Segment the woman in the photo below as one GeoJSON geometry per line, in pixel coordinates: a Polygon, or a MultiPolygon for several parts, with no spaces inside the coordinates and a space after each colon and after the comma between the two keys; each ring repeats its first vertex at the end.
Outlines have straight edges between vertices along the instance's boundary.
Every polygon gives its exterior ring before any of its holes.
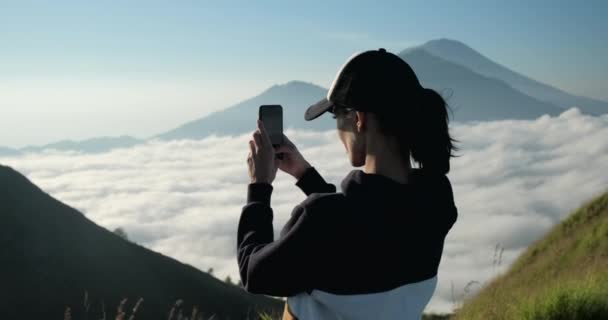
{"type": "Polygon", "coordinates": [[[421,86],[415,73],[405,61],[382,48],[356,54],[350,57],[337,74],[326,98],[309,107],[304,118],[310,121],[327,112],[332,113],[337,121],[338,134],[354,167],[364,166],[363,170],[352,170],[341,183],[342,191],[337,193],[334,185],[328,184],[300,153],[286,136],[284,145],[274,150],[261,121],[250,142],[250,153],[247,160],[251,182],[248,186],[247,203],[244,207],[239,221],[237,239],[237,253],[241,279],[246,290],[253,293],[287,297],[283,319],[420,319],[423,310],[434,293],[445,237],[457,219],[451,184],[446,175],[450,168],[449,161],[455,147],[448,131],[448,119],[445,100],[434,91],[421,86]],[[308,198],[294,208],[278,239],[274,240],[270,199],[277,168],[291,175],[308,198]],[[283,152],[283,160],[275,159],[275,153],[283,152]],[[411,167],[410,156],[421,166],[411,167]]]}

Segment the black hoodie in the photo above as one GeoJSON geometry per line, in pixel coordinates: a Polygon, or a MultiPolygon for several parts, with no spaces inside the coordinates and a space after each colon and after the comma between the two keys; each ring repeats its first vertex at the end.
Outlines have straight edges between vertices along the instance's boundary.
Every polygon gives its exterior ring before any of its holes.
{"type": "Polygon", "coordinates": [[[247,204],[243,207],[238,227],[237,240],[237,255],[241,279],[246,291],[274,296],[294,296],[302,293],[311,294],[313,290],[339,295],[382,293],[407,285],[430,279],[436,276],[441,258],[445,237],[457,219],[457,209],[454,202],[451,184],[446,175],[437,175],[418,168],[411,169],[408,182],[403,184],[383,175],[366,173],[360,170],[352,170],[341,182],[342,192],[336,193],[335,185],[326,183],[313,166],[295,183],[308,197],[294,208],[289,219],[281,231],[279,239],[274,240],[273,225],[273,211],[269,204],[273,186],[267,183],[253,183],[248,185],[247,204]]]}

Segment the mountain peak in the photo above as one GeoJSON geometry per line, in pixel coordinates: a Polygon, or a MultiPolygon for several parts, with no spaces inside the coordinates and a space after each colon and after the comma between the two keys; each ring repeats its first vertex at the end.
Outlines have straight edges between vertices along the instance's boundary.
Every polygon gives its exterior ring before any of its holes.
{"type": "Polygon", "coordinates": [[[300,80],[291,80],[282,85],[283,86],[296,86],[311,85],[315,85],[311,82],[307,82],[300,80]]]}
{"type": "Polygon", "coordinates": [[[444,38],[437,38],[439,39],[435,39],[428,41],[422,45],[422,47],[431,46],[437,46],[456,47],[462,47],[467,48],[473,50],[473,49],[464,43],[460,41],[454,39],[444,38]]]}
{"type": "MultiPolygon", "coordinates": [[[[317,94],[320,100],[323,97],[327,91],[327,89],[315,84],[311,82],[307,82],[298,80],[292,80],[285,83],[280,84],[276,84],[263,91],[258,97],[262,97],[265,99],[270,99],[268,103],[272,100],[278,101],[282,101],[286,98],[292,96],[296,96],[309,95],[314,92],[315,97],[317,94]],[[322,92],[324,94],[318,94],[318,92],[322,92]]],[[[314,99],[310,100],[313,101],[314,99]]]]}
{"type": "Polygon", "coordinates": [[[444,38],[440,38],[438,39],[430,40],[419,47],[426,50],[432,54],[442,57],[442,55],[437,53],[479,57],[482,55],[471,47],[464,43],[460,41],[452,39],[444,38]]]}
{"type": "Polygon", "coordinates": [[[444,52],[444,51],[453,52],[466,52],[468,53],[473,52],[477,52],[469,46],[462,42],[454,39],[446,38],[438,38],[426,42],[420,45],[410,47],[403,50],[398,54],[400,55],[409,54],[413,52],[427,51],[431,53],[438,50],[444,52]]]}
{"type": "Polygon", "coordinates": [[[303,89],[318,88],[325,90],[328,90],[321,87],[311,82],[307,82],[299,80],[292,80],[282,84],[276,84],[267,89],[264,93],[283,92],[298,91],[303,89]]]}

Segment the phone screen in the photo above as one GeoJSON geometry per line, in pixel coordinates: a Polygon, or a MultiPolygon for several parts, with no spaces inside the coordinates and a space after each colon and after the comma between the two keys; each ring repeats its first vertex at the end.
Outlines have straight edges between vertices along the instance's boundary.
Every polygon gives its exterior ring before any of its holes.
{"type": "Polygon", "coordinates": [[[279,105],[261,105],[259,112],[259,117],[262,121],[267,132],[273,145],[274,146],[283,144],[283,122],[282,107],[279,105]]]}

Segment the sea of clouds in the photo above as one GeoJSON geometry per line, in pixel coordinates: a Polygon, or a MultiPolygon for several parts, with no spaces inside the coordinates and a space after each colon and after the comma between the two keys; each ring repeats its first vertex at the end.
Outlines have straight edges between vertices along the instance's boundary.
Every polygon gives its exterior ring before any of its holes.
{"type": "MultiPolygon", "coordinates": [[[[485,283],[499,273],[504,272],[524,249],[587,200],[608,189],[608,115],[594,117],[581,114],[577,108],[572,108],[555,117],[544,116],[532,121],[510,120],[462,124],[451,123],[451,135],[461,142],[449,174],[459,215],[458,220],[447,237],[440,267],[438,288],[425,311],[446,312],[477,291],[485,283]],[[501,264],[497,265],[495,248],[502,249],[501,264]]],[[[152,141],[144,145],[97,154],[86,154],[48,150],[44,152],[0,159],[0,163],[11,166],[25,175],[49,194],[85,213],[89,219],[111,230],[121,226],[133,241],[206,271],[210,266],[218,278],[229,276],[235,281],[239,279],[236,257],[236,230],[240,213],[245,201],[249,180],[246,161],[251,133],[239,136],[211,137],[198,141],[152,141]]],[[[340,182],[352,168],[336,131],[320,132],[286,130],[286,134],[325,178],[340,190],[340,182]]],[[[280,171],[273,185],[272,206],[274,213],[275,239],[297,203],[305,200],[305,195],[295,185],[295,179],[280,171]]]]}

